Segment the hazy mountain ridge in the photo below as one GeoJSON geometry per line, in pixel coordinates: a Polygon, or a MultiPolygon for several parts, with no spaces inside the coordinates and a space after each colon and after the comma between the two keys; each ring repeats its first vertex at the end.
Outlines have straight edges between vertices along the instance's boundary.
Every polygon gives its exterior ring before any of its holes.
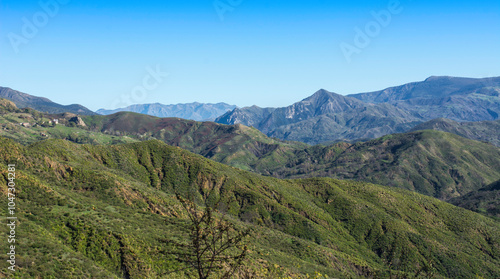
{"type": "Polygon", "coordinates": [[[28,107],[40,111],[50,113],[61,113],[68,112],[80,115],[95,115],[95,113],[83,106],[78,104],[66,105],[57,104],[46,98],[33,96],[28,94],[17,91],[10,88],[4,87],[0,87],[0,98],[4,98],[11,101],[16,104],[20,108],[24,108],[28,107]]]}
{"type": "Polygon", "coordinates": [[[427,120],[438,118],[446,118],[458,121],[473,121],[496,120],[500,114],[500,77],[484,78],[480,79],[452,77],[438,77],[434,76],[429,78],[422,82],[417,82],[411,83],[401,86],[388,88],[380,91],[348,95],[363,101],[371,103],[387,103],[417,114],[427,120]]]}
{"type": "Polygon", "coordinates": [[[212,121],[223,114],[236,108],[236,106],[223,103],[210,104],[194,102],[195,103],[165,105],[160,103],[148,104],[139,104],[113,110],[101,109],[95,112],[102,115],[108,115],[123,111],[134,112],[163,118],[172,117],[176,117],[190,120],[201,121],[212,121]]]}

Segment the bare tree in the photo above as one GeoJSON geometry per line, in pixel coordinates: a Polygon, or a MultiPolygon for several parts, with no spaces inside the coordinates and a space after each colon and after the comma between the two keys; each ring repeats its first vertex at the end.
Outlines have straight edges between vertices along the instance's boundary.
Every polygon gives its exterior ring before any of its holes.
{"type": "Polygon", "coordinates": [[[169,253],[174,255],[177,261],[178,261],[188,266],[184,269],[173,271],[176,272],[186,270],[196,274],[196,278],[205,279],[217,276],[217,278],[230,278],[238,269],[243,263],[248,251],[245,241],[250,232],[249,230],[238,230],[233,223],[229,222],[224,214],[219,215],[217,209],[219,202],[212,206],[205,204],[204,208],[198,207],[196,203],[190,200],[186,200],[176,193],[177,198],[190,219],[187,227],[187,233],[188,242],[174,241],[168,242],[173,249],[169,253]]]}

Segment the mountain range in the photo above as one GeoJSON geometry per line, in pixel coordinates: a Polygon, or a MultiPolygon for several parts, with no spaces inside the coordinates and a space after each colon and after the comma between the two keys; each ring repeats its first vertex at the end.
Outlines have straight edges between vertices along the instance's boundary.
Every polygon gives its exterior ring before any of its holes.
{"type": "Polygon", "coordinates": [[[375,138],[388,134],[407,131],[424,122],[437,118],[447,118],[458,121],[470,121],[497,120],[500,112],[500,78],[473,79],[469,78],[439,77],[430,77],[424,81],[412,83],[375,92],[356,94],[344,96],[323,90],[318,91],[312,96],[290,106],[282,108],[263,109],[258,107],[238,108],[216,119],[216,122],[224,124],[235,124],[239,123],[257,128],[269,136],[287,140],[301,141],[311,144],[339,141],[350,141],[375,138]]]}
{"type": "MultiPolygon", "coordinates": [[[[128,111],[160,117],[175,117],[200,121],[214,121],[225,125],[241,124],[254,127],[270,137],[291,141],[298,141],[310,144],[329,143],[342,141],[350,142],[373,139],[389,134],[406,132],[415,129],[433,128],[456,133],[469,138],[488,141],[497,144],[496,134],[487,132],[484,136],[481,131],[488,131],[480,127],[471,128],[477,124],[454,124],[455,128],[450,127],[451,121],[434,119],[443,118],[458,122],[498,121],[500,110],[500,77],[477,79],[442,76],[444,77],[431,77],[421,82],[415,82],[374,92],[355,94],[344,96],[321,89],[309,97],[288,107],[278,108],[262,108],[255,106],[240,108],[223,103],[211,104],[196,103],[171,105],[154,104],[136,105],[115,110],[98,110],[99,114],[109,115],[121,111],[128,111]],[[441,121],[442,125],[436,125],[437,121],[441,121]],[[431,125],[428,121],[434,121],[431,125]]],[[[80,105],[62,106],[44,98],[36,97],[7,88],[0,88],[0,97],[11,100],[20,108],[29,107],[41,111],[52,113],[69,112],[84,115],[93,115],[94,113],[80,105]]],[[[491,126],[495,123],[482,123],[491,126]]]]}
{"type": "Polygon", "coordinates": [[[101,109],[95,112],[102,115],[108,115],[123,111],[134,112],[154,116],[165,118],[168,117],[174,117],[198,121],[212,121],[223,114],[236,108],[236,106],[223,103],[211,104],[194,102],[194,103],[183,104],[167,105],[160,104],[158,103],[152,104],[132,105],[125,108],[121,108],[112,110],[101,109]]]}
{"type": "Polygon", "coordinates": [[[494,120],[498,119],[500,112],[500,77],[484,78],[480,79],[451,77],[437,77],[433,76],[422,82],[416,82],[396,87],[392,87],[381,91],[349,95],[362,101],[376,104],[385,103],[389,104],[407,111],[416,113],[424,119],[429,120],[437,118],[445,118],[457,121],[471,121],[494,120]]]}
{"type": "Polygon", "coordinates": [[[351,179],[411,190],[445,200],[465,195],[500,179],[500,149],[492,144],[466,139],[456,135],[438,131],[417,131],[409,133],[388,135],[381,138],[364,142],[311,146],[298,142],[283,141],[268,137],[256,129],[239,124],[235,125],[224,125],[211,122],[199,122],[175,118],[161,118],[129,112],[122,112],[107,116],[82,116],[81,120],[85,125],[71,125],[75,115],[41,115],[37,112],[16,109],[14,104],[5,101],[4,108],[0,108],[0,135],[14,139],[20,143],[31,144],[44,139],[66,139],[76,143],[113,144],[134,142],[155,139],[160,140],[170,145],[177,146],[215,161],[268,176],[279,178],[297,178],[328,177],[340,179],[351,179]],[[54,118],[59,118],[59,125],[35,124],[47,122],[54,118]],[[21,122],[32,123],[28,127],[12,124],[21,122]]]}

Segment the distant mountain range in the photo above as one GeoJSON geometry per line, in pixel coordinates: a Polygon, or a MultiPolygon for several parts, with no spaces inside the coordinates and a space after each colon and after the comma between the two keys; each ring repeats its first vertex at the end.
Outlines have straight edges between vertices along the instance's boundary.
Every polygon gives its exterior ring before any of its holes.
{"type": "Polygon", "coordinates": [[[239,123],[255,127],[269,136],[287,140],[294,140],[314,144],[326,142],[377,138],[386,134],[404,132],[424,122],[437,118],[447,118],[457,121],[472,121],[495,120],[499,118],[500,110],[500,77],[480,79],[447,77],[430,77],[424,81],[412,83],[375,92],[343,96],[323,90],[318,91],[312,96],[290,106],[282,108],[260,108],[255,106],[235,109],[216,119],[216,122],[224,124],[235,124],[239,123]]]}
{"type": "Polygon", "coordinates": [[[61,113],[68,112],[81,115],[94,115],[95,113],[83,106],[78,104],[66,105],[57,104],[46,98],[33,96],[28,94],[17,91],[10,88],[4,87],[0,87],[0,97],[11,101],[16,104],[17,108],[24,108],[28,107],[42,112],[53,113],[61,113]]]}
{"type": "MultiPolygon", "coordinates": [[[[100,109],[97,113],[107,115],[123,111],[135,112],[160,117],[174,117],[199,121],[214,121],[218,123],[230,125],[239,124],[255,127],[269,137],[290,141],[298,141],[310,144],[363,141],[380,137],[389,134],[426,129],[432,129],[450,132],[469,138],[489,142],[500,146],[499,132],[500,98],[500,77],[479,79],[450,77],[431,77],[422,82],[416,82],[375,92],[356,94],[344,96],[322,89],[305,99],[287,107],[279,108],[262,108],[255,106],[241,108],[223,103],[211,104],[196,103],[171,105],[155,104],[135,105],[115,110],[100,109]],[[477,123],[479,121],[494,121],[477,123]]],[[[0,97],[13,101],[20,108],[29,107],[43,112],[54,113],[70,112],[81,115],[94,115],[95,113],[80,105],[61,105],[44,98],[33,96],[0,86],[0,97]]]]}
{"type": "Polygon", "coordinates": [[[167,117],[175,117],[198,121],[212,121],[223,114],[236,108],[236,106],[223,103],[212,104],[193,102],[195,103],[169,105],[165,105],[157,103],[153,104],[133,105],[123,108],[112,110],[99,109],[97,113],[103,115],[108,115],[123,111],[134,112],[154,116],[166,118],[167,117]]]}

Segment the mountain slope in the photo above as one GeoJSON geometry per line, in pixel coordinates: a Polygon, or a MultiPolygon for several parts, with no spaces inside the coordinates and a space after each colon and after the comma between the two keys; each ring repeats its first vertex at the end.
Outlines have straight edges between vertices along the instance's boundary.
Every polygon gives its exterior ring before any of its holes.
{"type": "Polygon", "coordinates": [[[420,124],[409,131],[428,130],[435,130],[442,131],[455,134],[463,137],[484,142],[488,142],[500,147],[500,120],[492,121],[466,122],[457,122],[449,119],[439,118],[420,124]]]}
{"type": "Polygon", "coordinates": [[[377,105],[365,103],[353,98],[343,96],[324,90],[320,90],[310,97],[287,107],[275,109],[267,115],[263,114],[263,119],[257,123],[252,118],[252,114],[248,115],[242,110],[234,111],[216,120],[217,123],[232,124],[240,123],[246,125],[251,125],[269,136],[287,140],[299,141],[311,144],[316,144],[329,141],[350,140],[364,138],[375,138],[390,133],[403,132],[420,123],[418,118],[404,111],[385,104],[377,105]]]}
{"type": "MultiPolygon", "coordinates": [[[[181,223],[185,222],[177,201],[173,198],[172,191],[191,192],[200,200],[207,199],[210,192],[227,204],[228,212],[239,226],[250,226],[256,231],[249,244],[251,251],[249,261],[244,267],[264,271],[272,278],[287,277],[303,278],[317,271],[332,277],[349,278],[388,277],[389,273],[410,276],[415,272],[428,270],[436,274],[438,278],[473,278],[477,275],[493,279],[500,271],[500,224],[480,215],[416,193],[363,183],[328,179],[282,180],[264,177],[216,163],[157,141],[111,146],[76,145],[63,140],[51,140],[24,147],[0,137],[0,175],[2,194],[6,194],[6,163],[17,164],[19,235],[33,240],[20,243],[19,277],[47,277],[56,275],[60,278],[88,277],[97,278],[163,278],[159,274],[179,267],[166,252],[165,241],[180,236],[181,223]]],[[[6,225],[0,229],[5,234],[6,225]]],[[[0,257],[5,262],[6,254],[0,257]]]]}
{"type": "Polygon", "coordinates": [[[445,200],[454,197],[464,195],[472,191],[477,190],[494,181],[500,179],[500,149],[492,145],[466,139],[452,134],[435,131],[420,131],[411,133],[390,135],[374,140],[357,144],[339,143],[334,145],[309,147],[301,150],[297,149],[285,159],[278,157],[270,156],[260,159],[253,167],[256,172],[281,178],[330,177],[341,179],[351,179],[407,189],[445,200]]]}
{"type": "Polygon", "coordinates": [[[365,102],[374,103],[387,103],[411,112],[417,113],[426,120],[430,120],[436,118],[446,118],[458,121],[472,121],[495,120],[499,118],[500,110],[500,77],[486,78],[481,79],[450,77],[431,77],[422,82],[416,82],[375,92],[355,94],[349,96],[365,102]]]}
{"type": "Polygon", "coordinates": [[[46,98],[38,97],[34,96],[24,93],[5,87],[0,87],[0,98],[4,98],[9,100],[13,102],[20,108],[24,108],[28,107],[40,111],[50,113],[61,113],[68,112],[80,115],[94,115],[95,113],[83,106],[76,104],[68,105],[66,106],[55,103],[50,100],[46,98]]]}
{"type": "Polygon", "coordinates": [[[256,129],[240,125],[223,125],[211,122],[198,122],[176,118],[160,118],[134,113],[122,112],[113,115],[105,116],[94,116],[84,117],[84,121],[88,124],[90,130],[106,134],[119,136],[126,135],[140,140],[157,139],[182,148],[219,162],[226,163],[244,169],[250,170],[249,166],[260,158],[273,152],[279,148],[282,151],[305,147],[306,145],[301,143],[287,142],[268,138],[256,129]]]}
{"type": "Polygon", "coordinates": [[[237,108],[224,114],[216,119],[215,122],[228,125],[241,124],[248,126],[257,127],[255,126],[269,116],[277,108],[262,108],[255,106],[241,108],[237,108]]]}
{"type": "Polygon", "coordinates": [[[236,108],[236,106],[224,103],[210,104],[205,104],[194,102],[196,103],[169,105],[165,105],[157,103],[153,104],[136,105],[132,105],[128,107],[111,110],[100,109],[96,113],[103,115],[108,115],[123,111],[134,112],[163,118],[172,117],[176,117],[190,120],[201,121],[212,121],[223,114],[236,108]]]}

